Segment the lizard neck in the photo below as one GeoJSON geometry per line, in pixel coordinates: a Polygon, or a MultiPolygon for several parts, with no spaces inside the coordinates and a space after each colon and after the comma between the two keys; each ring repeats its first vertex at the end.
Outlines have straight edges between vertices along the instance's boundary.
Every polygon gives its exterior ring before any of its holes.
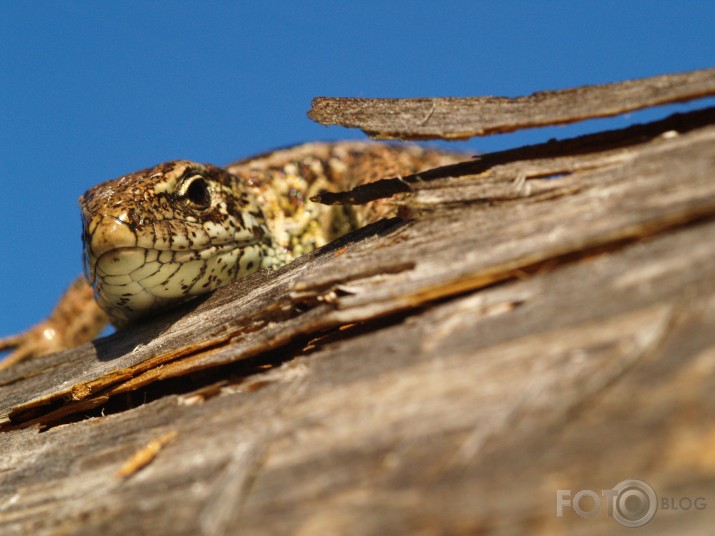
{"type": "Polygon", "coordinates": [[[285,251],[284,263],[324,245],[350,231],[382,218],[393,216],[396,212],[395,201],[378,202],[362,207],[328,206],[309,201],[311,197],[320,193],[348,190],[356,186],[385,178],[399,177],[437,166],[462,160],[465,156],[421,148],[415,145],[396,145],[368,142],[339,142],[335,143],[311,143],[271,152],[236,162],[226,167],[227,171],[236,176],[242,184],[246,184],[255,196],[263,212],[277,249],[285,251]]]}

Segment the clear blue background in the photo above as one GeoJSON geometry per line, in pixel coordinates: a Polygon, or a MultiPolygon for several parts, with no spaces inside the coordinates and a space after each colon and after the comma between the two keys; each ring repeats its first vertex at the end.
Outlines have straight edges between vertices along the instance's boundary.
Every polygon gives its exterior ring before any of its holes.
{"type": "MultiPolygon", "coordinates": [[[[80,272],[80,224],[76,199],[91,185],[168,159],[185,158],[220,164],[254,153],[298,142],[320,139],[361,138],[361,132],[313,124],[305,115],[316,95],[375,97],[500,95],[517,96],[540,90],[607,82],[707,67],[715,65],[715,3],[680,1],[509,2],[391,1],[350,2],[1,2],[0,12],[0,336],[20,330],[45,317],[68,283],[80,272]]],[[[671,112],[684,106],[577,125],[473,140],[454,146],[482,152],[576,134],[606,126],[613,128],[671,112]]]]}

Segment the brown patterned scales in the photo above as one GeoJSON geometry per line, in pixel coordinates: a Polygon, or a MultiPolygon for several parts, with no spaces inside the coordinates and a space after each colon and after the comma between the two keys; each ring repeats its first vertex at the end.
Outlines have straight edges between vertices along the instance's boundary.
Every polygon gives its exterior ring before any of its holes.
{"type": "Polygon", "coordinates": [[[153,311],[170,307],[215,289],[262,268],[275,268],[325,244],[351,230],[391,214],[394,204],[377,202],[354,210],[311,203],[308,198],[321,192],[343,190],[386,177],[400,176],[463,160],[465,156],[425,149],[412,145],[400,146],[365,142],[310,143],[242,160],[224,169],[183,160],[169,162],[94,186],[79,199],[82,211],[85,276],[77,279],[62,298],[49,318],[21,334],[0,340],[0,349],[16,348],[0,365],[1,369],[28,357],[47,354],[78,345],[96,337],[109,321],[119,328],[153,311]]]}

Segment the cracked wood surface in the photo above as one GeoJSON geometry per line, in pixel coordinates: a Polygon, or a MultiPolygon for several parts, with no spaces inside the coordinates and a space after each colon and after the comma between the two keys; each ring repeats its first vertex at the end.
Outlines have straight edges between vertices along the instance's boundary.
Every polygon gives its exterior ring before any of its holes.
{"type": "Polygon", "coordinates": [[[512,98],[503,97],[425,98],[395,99],[374,98],[315,97],[308,115],[311,119],[325,125],[337,125],[362,129],[369,136],[380,139],[462,139],[549,125],[567,124],[593,118],[612,116],[653,106],[696,99],[715,95],[715,68],[676,74],[670,74],[609,84],[540,92],[527,96],[512,98]]]}
{"type": "MultiPolygon", "coordinates": [[[[568,509],[564,518],[555,517],[556,489],[608,489],[625,478],[643,478],[661,497],[708,496],[715,482],[712,442],[715,432],[715,122],[709,109],[646,126],[647,136],[628,130],[531,147],[499,158],[488,155],[464,168],[450,167],[410,184],[411,193],[398,196],[403,218],[374,224],[274,272],[254,274],[194,304],[74,350],[23,363],[0,374],[0,534],[413,534],[476,533],[597,534],[627,531],[604,514],[585,520],[568,509]]],[[[710,533],[715,503],[702,511],[660,511],[648,526],[649,534],[710,533]]]]}

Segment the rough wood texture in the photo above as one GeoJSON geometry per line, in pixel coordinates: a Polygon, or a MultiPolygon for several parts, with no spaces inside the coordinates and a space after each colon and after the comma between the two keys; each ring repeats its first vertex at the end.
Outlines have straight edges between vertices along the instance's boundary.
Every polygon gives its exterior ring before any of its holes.
{"type": "MultiPolygon", "coordinates": [[[[627,478],[640,478],[654,487],[660,498],[711,497],[715,479],[715,157],[715,110],[707,109],[643,127],[521,149],[431,173],[427,180],[411,180],[411,193],[399,196],[403,218],[378,223],[272,273],[255,274],[198,303],[80,348],[23,364],[0,373],[0,534],[202,534],[595,534],[627,532],[602,510],[595,518],[583,519],[567,508],[563,518],[555,517],[557,489],[602,491],[627,478]]],[[[648,526],[648,534],[709,534],[715,517],[715,503],[702,510],[660,510],[648,526]]]]}
{"type": "Polygon", "coordinates": [[[515,98],[497,97],[447,98],[381,99],[316,97],[307,116],[321,124],[360,128],[371,137],[382,139],[461,139],[548,125],[566,124],[592,118],[610,116],[658,105],[691,100],[715,94],[715,68],[679,74],[666,75],[596,86],[586,86],[556,91],[539,92],[528,96],[515,98]]]}

